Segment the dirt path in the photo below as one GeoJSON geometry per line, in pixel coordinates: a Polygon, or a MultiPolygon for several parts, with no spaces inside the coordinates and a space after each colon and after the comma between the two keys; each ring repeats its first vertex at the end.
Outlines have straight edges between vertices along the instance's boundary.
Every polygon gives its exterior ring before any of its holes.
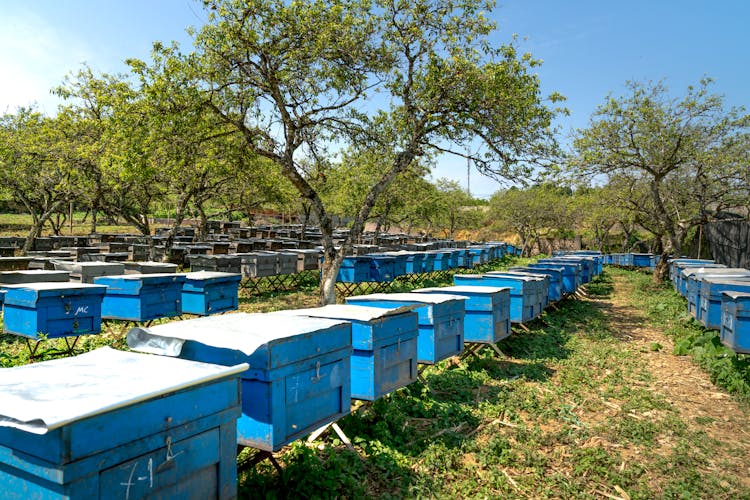
{"type": "Polygon", "coordinates": [[[613,328],[622,338],[628,348],[638,352],[647,365],[647,370],[655,377],[651,390],[662,395],[679,413],[691,430],[702,430],[711,438],[723,444],[715,448],[720,451],[712,459],[711,468],[734,474],[744,485],[750,486],[750,415],[732,397],[712,383],[708,374],[695,364],[690,357],[672,355],[674,345],[670,338],[660,331],[650,327],[644,313],[628,304],[626,298],[632,295],[632,284],[618,276],[614,276],[614,291],[609,298],[595,300],[609,317],[613,328]],[[659,350],[651,350],[652,343],[659,343],[664,347],[659,350]]]}

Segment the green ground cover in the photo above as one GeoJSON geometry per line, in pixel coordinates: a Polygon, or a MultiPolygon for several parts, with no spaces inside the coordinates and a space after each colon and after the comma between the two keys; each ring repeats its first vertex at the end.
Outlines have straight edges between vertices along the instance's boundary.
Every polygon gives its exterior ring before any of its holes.
{"type": "MultiPolygon", "coordinates": [[[[424,379],[369,405],[364,405],[338,423],[355,445],[356,453],[348,450],[332,433],[309,446],[298,441],[276,456],[283,469],[280,474],[266,460],[240,475],[240,495],[244,498],[295,498],[299,497],[380,498],[424,497],[455,498],[750,498],[750,489],[745,462],[749,449],[716,435],[717,417],[692,417],[678,400],[661,391],[669,360],[689,362],[682,354],[690,354],[720,386],[726,387],[734,396],[695,404],[728,405],[747,423],[746,389],[749,377],[744,359],[722,351],[712,336],[683,313],[686,304],[667,286],[653,286],[649,274],[610,269],[587,286],[587,297],[564,299],[524,331],[519,330],[498,345],[509,358],[499,360],[488,348],[475,357],[445,361],[424,371],[424,379]],[[631,341],[634,330],[648,327],[657,340],[644,344],[631,341]],[[660,372],[648,361],[650,354],[668,362],[660,372]],[[619,306],[617,318],[609,312],[612,306],[619,306]],[[674,339],[674,354],[666,347],[674,339]]],[[[242,310],[259,312],[314,305],[317,294],[313,282],[298,291],[242,298],[242,310]]],[[[0,336],[2,366],[25,363],[22,344],[17,338],[5,335],[0,336]]],[[[107,344],[126,349],[120,333],[112,331],[81,339],[83,350],[107,344]]],[[[447,280],[411,284],[412,287],[449,284],[447,280]]],[[[491,266],[498,269],[519,263],[515,258],[491,266]]]]}

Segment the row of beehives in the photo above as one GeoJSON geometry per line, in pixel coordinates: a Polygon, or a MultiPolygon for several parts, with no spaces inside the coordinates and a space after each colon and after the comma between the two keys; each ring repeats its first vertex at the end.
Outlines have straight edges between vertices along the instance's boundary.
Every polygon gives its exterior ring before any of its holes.
{"type": "Polygon", "coordinates": [[[262,314],[238,313],[172,322],[152,327],[131,329],[126,339],[132,350],[163,355],[153,356],[102,349],[78,356],[8,369],[0,380],[0,484],[11,498],[114,497],[139,498],[158,493],[163,498],[180,498],[186,496],[232,498],[236,493],[236,444],[273,452],[350,412],[351,398],[372,401],[416,381],[418,364],[428,365],[496,343],[510,334],[510,323],[524,323],[538,316],[546,305],[573,291],[601,271],[601,256],[570,256],[542,260],[524,269],[478,275],[455,275],[453,287],[425,289],[405,294],[376,294],[347,298],[347,304],[262,314]]]}
{"type": "MultiPolygon", "coordinates": [[[[249,244],[246,249],[241,241],[232,248],[225,242],[210,242],[202,244],[174,246],[167,251],[164,247],[122,241],[93,246],[59,248],[55,250],[30,252],[27,256],[0,257],[0,270],[35,269],[51,270],[64,268],[66,262],[82,262],[122,263],[128,271],[142,261],[155,261],[174,264],[180,267],[189,266],[191,270],[204,270],[241,273],[250,278],[293,274],[304,271],[319,269],[322,252],[319,248],[307,249],[290,249],[275,251],[258,249],[249,244]]],[[[503,243],[493,243],[457,248],[458,242],[442,242],[447,248],[434,248],[438,242],[421,245],[409,245],[411,250],[377,253],[377,246],[359,246],[354,249],[354,256],[346,258],[339,274],[339,281],[351,282],[368,281],[387,281],[401,274],[437,271],[458,267],[469,267],[490,260],[498,253],[518,253],[519,249],[503,243]],[[415,257],[406,257],[409,253],[418,255],[415,257]],[[420,254],[429,252],[422,260],[420,254]]]]}
{"type": "MultiPolygon", "coordinates": [[[[213,271],[195,271],[186,274],[176,275],[177,266],[173,264],[148,262],[120,263],[91,262],[73,262],[52,260],[56,270],[25,270],[0,272],[0,284],[8,285],[0,296],[7,295],[4,327],[7,332],[36,337],[40,332],[49,338],[95,333],[101,331],[101,318],[141,322],[178,316],[184,313],[204,315],[235,310],[238,305],[238,285],[242,276],[232,267],[208,267],[213,271]],[[54,306],[49,308],[42,305],[48,303],[54,306]]],[[[510,246],[497,244],[459,251],[441,252],[408,252],[394,256],[357,257],[356,262],[378,262],[378,281],[382,281],[386,265],[391,266],[387,279],[393,279],[393,270],[396,263],[414,265],[419,262],[421,267],[410,267],[409,272],[427,272],[434,269],[451,269],[449,260],[459,254],[471,257],[478,264],[497,258],[510,246]],[[428,261],[431,267],[423,266],[428,261]]],[[[269,254],[270,271],[266,275],[272,275],[278,272],[276,256],[269,254]]],[[[553,289],[553,301],[560,297],[553,289]]],[[[366,281],[372,280],[369,273],[366,281]]]]}
{"type": "MultiPolygon", "coordinates": [[[[61,235],[34,238],[31,248],[36,257],[44,257],[51,252],[53,257],[64,257],[67,253],[83,259],[96,258],[99,253],[112,254],[108,257],[114,260],[127,252],[133,260],[153,259],[157,257],[165,259],[175,259],[187,254],[216,254],[239,253],[261,250],[281,250],[314,249],[321,245],[322,234],[314,228],[309,228],[303,232],[301,226],[263,226],[239,227],[239,223],[225,223],[237,225],[217,232],[211,231],[202,239],[198,238],[195,228],[183,226],[177,228],[170,238],[168,228],[158,228],[153,236],[130,234],[94,233],[85,236],[61,235]],[[170,251],[166,248],[169,243],[170,251]]],[[[387,250],[429,250],[467,246],[469,242],[421,237],[403,234],[364,233],[361,240],[368,244],[354,244],[353,251],[357,254],[387,250]]],[[[25,244],[25,237],[0,237],[0,256],[12,256],[25,244]]],[[[342,244],[348,231],[338,230],[333,233],[334,244],[342,244]]]]}
{"type": "Polygon", "coordinates": [[[670,264],[670,276],[675,288],[687,301],[688,310],[692,316],[707,328],[719,330],[722,343],[736,352],[746,354],[750,353],[750,270],[743,268],[730,268],[711,260],[691,259],[671,259],[670,264]]]}
{"type": "Polygon", "coordinates": [[[88,282],[70,281],[71,273],[67,271],[25,270],[0,272],[0,297],[3,303],[3,332],[24,336],[31,339],[68,337],[100,333],[102,320],[116,320],[142,323],[161,318],[177,317],[183,314],[209,315],[238,309],[238,288],[241,278],[240,274],[206,272],[103,275],[86,274],[98,271],[86,265],[83,272],[88,282]]]}
{"type": "MultiPolygon", "coordinates": [[[[689,313],[705,327],[719,331],[721,342],[735,352],[745,354],[750,353],[750,270],[743,268],[729,268],[712,260],[681,258],[669,259],[669,275],[674,287],[686,300],[689,313]]],[[[603,255],[604,263],[624,267],[634,267],[654,269],[659,260],[659,256],[641,253],[603,255]]]]}

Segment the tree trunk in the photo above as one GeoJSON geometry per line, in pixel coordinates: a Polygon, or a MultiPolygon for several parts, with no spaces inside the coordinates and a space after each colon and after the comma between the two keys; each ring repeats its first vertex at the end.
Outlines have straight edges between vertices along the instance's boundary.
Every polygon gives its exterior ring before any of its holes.
{"type": "Polygon", "coordinates": [[[662,251],[659,263],[657,263],[652,276],[653,282],[656,284],[660,284],[664,281],[667,276],[668,271],[668,267],[669,253],[665,251],[662,251]]]}
{"type": "Polygon", "coordinates": [[[194,203],[199,215],[200,220],[198,228],[198,241],[204,241],[207,237],[207,221],[208,219],[204,208],[203,207],[202,203],[194,203]]]}
{"type": "Polygon", "coordinates": [[[22,255],[26,255],[30,251],[33,249],[34,239],[40,235],[44,222],[39,219],[35,219],[28,233],[22,249],[21,248],[22,255]]]}
{"type": "Polygon", "coordinates": [[[676,255],[681,255],[681,243],[678,236],[674,221],[665,209],[661,195],[661,178],[654,178],[650,184],[650,189],[651,197],[659,219],[659,224],[667,234],[672,252],[676,255]]]}
{"type": "Polygon", "coordinates": [[[91,214],[92,218],[91,219],[90,229],[89,231],[91,234],[96,233],[97,229],[98,217],[98,211],[96,206],[92,204],[91,210],[91,214]]]}
{"type": "Polygon", "coordinates": [[[336,303],[336,280],[343,258],[335,257],[326,252],[321,267],[321,281],[319,289],[319,305],[323,306],[336,303]]]}

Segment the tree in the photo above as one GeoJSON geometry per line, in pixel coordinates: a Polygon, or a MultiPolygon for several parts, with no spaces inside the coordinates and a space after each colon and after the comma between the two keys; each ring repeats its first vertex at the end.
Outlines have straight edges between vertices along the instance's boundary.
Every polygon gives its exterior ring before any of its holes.
{"type": "Polygon", "coordinates": [[[709,93],[710,80],[704,79],[695,87],[689,87],[683,98],[672,98],[663,83],[627,83],[628,94],[622,97],[610,97],[595,112],[587,129],[579,130],[574,143],[577,155],[571,166],[578,174],[616,176],[626,179],[634,193],[648,192],[647,199],[634,200],[630,207],[637,213],[636,220],[660,240],[662,259],[654,274],[655,280],[661,280],[666,272],[667,258],[670,254],[679,255],[685,238],[691,228],[711,220],[715,214],[748,199],[748,188],[742,179],[748,168],[748,129],[750,118],[743,109],[733,108],[725,111],[722,97],[709,93]]]}
{"type": "Polygon", "coordinates": [[[239,129],[250,152],[273,160],[312,208],[319,220],[324,250],[320,296],[321,303],[335,302],[335,279],[342,260],[361,233],[373,207],[392,182],[424,155],[439,152],[460,154],[478,139],[486,145],[482,155],[471,158],[484,173],[506,177],[528,172],[529,165],[546,157],[554,148],[549,125],[554,112],[541,101],[538,78],[528,70],[538,63],[528,55],[519,56],[514,46],[491,47],[487,38],[494,28],[482,11],[492,5],[473,0],[440,2],[395,0],[381,0],[374,5],[366,0],[319,0],[307,2],[272,0],[206,0],[210,20],[196,36],[195,67],[202,67],[207,104],[223,119],[239,129]],[[340,249],[334,245],[332,218],[305,167],[326,165],[323,159],[342,144],[356,144],[360,149],[383,155],[381,175],[369,189],[340,249]],[[368,118],[361,110],[366,106],[374,110],[368,118]],[[378,99],[368,99],[378,91],[378,99]]]}
{"type": "Polygon", "coordinates": [[[494,194],[490,200],[488,218],[496,231],[515,231],[521,240],[522,252],[529,257],[535,246],[539,247],[540,239],[550,237],[556,237],[573,230],[573,219],[569,210],[571,194],[568,189],[554,186],[550,184],[542,184],[523,189],[515,187],[494,194]]]}
{"type": "Polygon", "coordinates": [[[32,223],[22,250],[26,252],[31,250],[35,238],[39,236],[44,226],[51,216],[67,205],[73,197],[77,180],[77,172],[69,157],[70,148],[59,121],[53,118],[48,118],[31,108],[19,108],[15,114],[6,114],[0,117],[0,184],[11,194],[14,199],[23,205],[32,218],[32,223]]]}
{"type": "Polygon", "coordinates": [[[437,180],[436,187],[437,187],[438,219],[438,224],[445,229],[445,236],[453,240],[455,232],[458,227],[471,228],[476,228],[479,219],[486,215],[475,209],[477,201],[470,196],[460,185],[457,181],[453,181],[443,178],[437,180]]]}

